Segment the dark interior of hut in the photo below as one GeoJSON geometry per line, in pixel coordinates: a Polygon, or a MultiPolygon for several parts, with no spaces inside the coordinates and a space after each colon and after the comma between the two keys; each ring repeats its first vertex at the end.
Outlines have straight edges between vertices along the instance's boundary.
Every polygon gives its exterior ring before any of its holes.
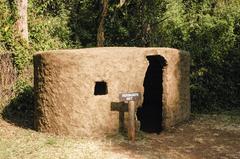
{"type": "Polygon", "coordinates": [[[165,60],[162,56],[158,55],[153,55],[155,56],[147,56],[147,59],[149,63],[149,65],[146,72],[143,85],[144,87],[144,97],[142,107],[138,108],[137,113],[137,117],[141,124],[140,125],[140,130],[145,132],[152,133],[160,133],[162,129],[162,104],[163,84],[162,86],[163,80],[163,68],[166,64],[165,60]]]}

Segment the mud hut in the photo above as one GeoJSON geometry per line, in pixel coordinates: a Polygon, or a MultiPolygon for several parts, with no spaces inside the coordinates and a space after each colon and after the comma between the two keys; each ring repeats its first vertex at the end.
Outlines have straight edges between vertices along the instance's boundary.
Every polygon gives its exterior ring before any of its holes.
{"type": "Polygon", "coordinates": [[[175,49],[165,48],[143,48],[114,47],[110,48],[96,48],[72,50],[56,50],[36,53],[34,56],[34,76],[35,98],[35,128],[40,131],[64,135],[83,136],[100,136],[108,134],[113,134],[126,127],[127,114],[126,105],[119,100],[119,94],[126,92],[140,92],[142,97],[138,102],[137,116],[141,126],[140,129],[147,132],[159,132],[163,129],[168,128],[187,119],[190,114],[190,100],[189,83],[190,57],[188,52],[175,49]]]}

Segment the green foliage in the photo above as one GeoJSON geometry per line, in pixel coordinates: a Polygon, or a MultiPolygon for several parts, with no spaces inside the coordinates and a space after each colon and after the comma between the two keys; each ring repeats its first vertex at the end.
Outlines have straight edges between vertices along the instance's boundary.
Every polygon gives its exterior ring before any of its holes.
{"type": "Polygon", "coordinates": [[[21,40],[16,33],[14,26],[17,18],[19,18],[15,14],[15,10],[14,3],[10,4],[7,0],[1,0],[0,7],[0,16],[1,20],[0,27],[0,51],[5,51],[13,53],[14,63],[17,68],[20,72],[28,65],[32,63],[32,54],[36,52],[36,51],[40,51],[52,49],[56,49],[73,47],[72,43],[70,39],[70,30],[68,26],[69,16],[67,15],[70,13],[62,8],[63,4],[62,2],[60,7],[60,2],[56,2],[54,13],[50,14],[45,14],[50,10],[49,5],[55,1],[48,1],[40,5],[39,1],[30,0],[28,5],[29,37],[29,44],[21,40]]]}
{"type": "Polygon", "coordinates": [[[0,17],[1,21],[0,26],[0,50],[5,51],[9,50],[8,49],[8,46],[11,45],[11,40],[12,32],[12,26],[14,22],[13,17],[12,18],[11,13],[8,6],[7,5],[6,6],[7,2],[6,0],[0,0],[0,17]],[[6,5],[3,5],[4,4],[6,5]]]}
{"type": "Polygon", "coordinates": [[[163,14],[166,10],[166,5],[169,3],[165,1],[153,0],[146,1],[138,0],[130,0],[125,3],[121,8],[117,6],[118,1],[113,1],[116,2],[110,5],[109,13],[106,22],[106,45],[111,46],[117,45],[126,46],[158,46],[161,42],[161,35],[159,31],[159,26],[164,20],[163,14]]]}
{"type": "Polygon", "coordinates": [[[46,50],[53,49],[57,49],[73,47],[72,42],[70,39],[70,29],[68,26],[69,16],[69,12],[63,8],[62,4],[60,4],[60,1],[56,1],[48,0],[44,1],[44,3],[40,3],[40,2],[35,0],[31,0],[29,3],[29,21],[30,44],[32,51],[33,52],[46,50]],[[54,5],[56,8],[56,10],[52,10],[53,14],[49,10],[50,4],[54,5]],[[36,4],[40,4],[38,5],[36,7],[36,4]]]}
{"type": "Polygon", "coordinates": [[[68,24],[71,29],[71,38],[74,42],[75,45],[81,45],[85,47],[91,47],[96,46],[97,29],[98,23],[99,7],[99,3],[98,5],[97,1],[85,0],[81,1],[73,0],[72,3],[70,11],[69,22],[68,24]]]}
{"type": "Polygon", "coordinates": [[[0,51],[12,52],[13,53],[14,63],[18,70],[22,70],[29,62],[30,56],[28,53],[27,44],[26,46],[25,42],[20,40],[18,35],[15,32],[14,28],[14,24],[16,20],[15,12],[12,12],[11,9],[10,4],[5,0],[1,0],[0,7],[0,17],[1,21],[0,26],[0,51]]]}
{"type": "Polygon", "coordinates": [[[237,81],[239,81],[239,64],[239,54],[236,50],[237,35],[235,30],[236,26],[237,17],[239,18],[235,12],[239,10],[231,10],[231,14],[229,14],[229,8],[235,8],[236,3],[228,4],[228,7],[220,7],[217,3],[213,5],[213,1],[209,1],[200,7],[198,4],[191,2],[193,7],[192,9],[187,4],[186,13],[187,17],[186,26],[190,26],[187,31],[189,35],[188,39],[179,47],[190,51],[192,56],[191,81],[191,86],[192,106],[194,111],[218,111],[224,109],[233,109],[239,107],[239,94],[236,90],[240,89],[237,81]]]}
{"type": "Polygon", "coordinates": [[[31,85],[30,87],[29,82],[23,79],[19,79],[16,83],[14,87],[14,89],[16,93],[17,94],[21,94],[25,92],[25,91],[29,92],[30,89],[31,91],[31,85]]]}

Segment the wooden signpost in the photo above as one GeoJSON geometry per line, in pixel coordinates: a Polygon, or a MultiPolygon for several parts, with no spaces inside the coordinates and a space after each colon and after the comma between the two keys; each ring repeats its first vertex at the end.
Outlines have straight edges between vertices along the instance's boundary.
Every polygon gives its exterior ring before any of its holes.
{"type": "Polygon", "coordinates": [[[121,93],[119,96],[120,101],[128,102],[128,113],[129,117],[128,128],[128,135],[129,141],[130,139],[133,143],[135,140],[135,130],[136,132],[135,123],[135,101],[139,100],[141,96],[142,95],[138,92],[134,92],[132,93],[121,93]]]}

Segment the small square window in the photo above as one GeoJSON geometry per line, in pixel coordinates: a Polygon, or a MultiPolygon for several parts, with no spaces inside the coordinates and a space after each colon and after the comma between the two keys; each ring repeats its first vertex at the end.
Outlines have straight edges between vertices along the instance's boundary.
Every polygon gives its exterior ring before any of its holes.
{"type": "Polygon", "coordinates": [[[107,83],[103,81],[98,81],[100,82],[95,82],[94,95],[106,95],[108,92],[107,87],[107,83]]]}

